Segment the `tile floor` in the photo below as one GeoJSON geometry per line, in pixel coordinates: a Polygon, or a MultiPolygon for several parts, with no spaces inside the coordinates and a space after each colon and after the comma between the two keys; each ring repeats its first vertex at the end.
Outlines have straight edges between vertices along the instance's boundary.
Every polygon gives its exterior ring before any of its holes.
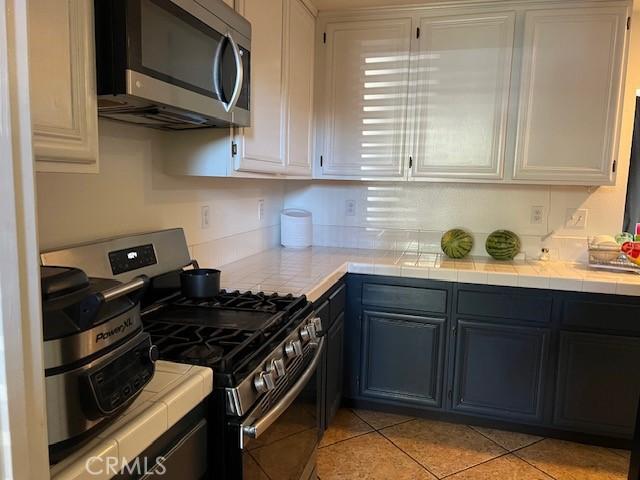
{"type": "Polygon", "coordinates": [[[318,456],[318,472],[321,480],[391,480],[430,480],[447,478],[453,480],[626,480],[629,460],[628,452],[579,444],[529,435],[362,410],[343,409],[338,412],[331,428],[326,431],[321,443],[318,456]]]}

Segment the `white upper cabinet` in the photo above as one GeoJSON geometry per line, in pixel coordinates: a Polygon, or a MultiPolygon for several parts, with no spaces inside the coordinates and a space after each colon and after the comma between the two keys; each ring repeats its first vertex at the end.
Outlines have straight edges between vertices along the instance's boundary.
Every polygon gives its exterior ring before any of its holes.
{"type": "Polygon", "coordinates": [[[244,172],[270,173],[311,176],[311,145],[313,110],[313,78],[315,17],[301,0],[242,0],[239,11],[252,23],[251,90],[251,127],[242,129],[238,137],[239,151],[235,159],[235,170],[244,172]]]}
{"type": "Polygon", "coordinates": [[[442,178],[499,179],[503,176],[515,17],[514,11],[504,13],[444,16],[420,18],[416,32],[417,46],[412,56],[413,63],[412,78],[415,89],[411,103],[413,107],[411,127],[412,139],[410,177],[442,178]]]}
{"type": "Polygon", "coordinates": [[[85,0],[29,0],[28,18],[29,34],[30,89],[34,152],[37,171],[92,173],[98,172],[98,130],[95,70],[93,2],[85,0]]]}
{"type": "Polygon", "coordinates": [[[319,103],[320,132],[316,155],[322,157],[319,175],[324,178],[381,179],[401,179],[406,177],[405,160],[406,117],[409,83],[409,59],[412,19],[409,17],[362,21],[339,21],[326,23],[323,35],[325,42],[317,48],[323,48],[323,90],[319,103]]]}
{"type": "Polygon", "coordinates": [[[569,183],[602,184],[612,183],[614,177],[613,168],[617,150],[619,116],[627,15],[626,7],[609,6],[595,8],[539,10],[526,12],[514,175],[517,180],[569,183]]]}
{"type": "Polygon", "coordinates": [[[284,127],[285,107],[285,95],[283,54],[284,38],[283,22],[285,13],[286,0],[242,0],[239,12],[252,23],[251,53],[251,127],[242,129],[238,140],[239,150],[236,156],[235,169],[240,171],[261,172],[285,172],[285,131],[284,127]]]}
{"type": "Polygon", "coordinates": [[[315,18],[303,3],[298,0],[289,0],[288,29],[287,95],[286,122],[286,170],[288,174],[311,175],[313,127],[314,61],[315,18]]]}

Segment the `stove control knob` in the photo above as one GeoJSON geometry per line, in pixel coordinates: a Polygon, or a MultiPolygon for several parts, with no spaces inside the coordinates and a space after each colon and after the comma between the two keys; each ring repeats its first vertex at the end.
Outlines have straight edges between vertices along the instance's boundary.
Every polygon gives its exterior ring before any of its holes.
{"type": "Polygon", "coordinates": [[[315,318],[311,320],[311,324],[314,326],[315,330],[317,336],[321,336],[323,335],[322,322],[320,317],[315,317],[315,318]]]}
{"type": "Polygon", "coordinates": [[[301,328],[300,333],[300,338],[301,338],[303,342],[307,342],[311,340],[312,336],[312,333],[309,327],[310,326],[306,326],[301,328]]]}
{"type": "Polygon", "coordinates": [[[270,363],[269,367],[267,369],[268,373],[271,373],[276,379],[281,377],[286,374],[285,364],[283,358],[276,358],[278,359],[273,359],[270,363]]]}
{"type": "Polygon", "coordinates": [[[256,389],[259,393],[263,393],[275,389],[275,382],[272,373],[268,372],[259,372],[254,379],[254,385],[256,389]]]}
{"type": "Polygon", "coordinates": [[[294,340],[287,343],[285,347],[285,352],[288,358],[294,358],[303,355],[302,345],[299,340],[294,340]]]}

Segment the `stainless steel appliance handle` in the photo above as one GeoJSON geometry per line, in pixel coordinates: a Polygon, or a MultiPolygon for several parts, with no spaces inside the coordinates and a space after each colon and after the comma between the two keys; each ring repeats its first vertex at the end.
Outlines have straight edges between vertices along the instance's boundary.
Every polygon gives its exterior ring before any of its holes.
{"type": "Polygon", "coordinates": [[[256,439],[266,431],[293,402],[302,391],[315,372],[320,361],[325,341],[324,337],[321,337],[316,349],[314,357],[303,374],[296,383],[274,407],[258,420],[250,425],[241,425],[242,434],[254,439],[256,439]]]}
{"type": "Polygon", "coordinates": [[[234,108],[239,99],[242,88],[244,76],[244,71],[241,52],[237,44],[230,33],[228,33],[227,37],[233,50],[236,67],[236,79],[233,93],[230,101],[225,106],[226,111],[228,112],[234,108]]]}
{"type": "Polygon", "coordinates": [[[128,282],[109,289],[105,290],[101,293],[102,298],[105,303],[111,301],[135,291],[140,289],[146,286],[148,282],[148,277],[144,275],[136,277],[128,282]]]}

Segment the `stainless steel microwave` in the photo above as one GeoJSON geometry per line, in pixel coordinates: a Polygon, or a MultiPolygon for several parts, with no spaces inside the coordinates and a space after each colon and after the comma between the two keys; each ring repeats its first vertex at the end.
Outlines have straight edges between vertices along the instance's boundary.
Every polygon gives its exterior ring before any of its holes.
{"type": "Polygon", "coordinates": [[[220,0],[95,0],[95,24],[98,112],[100,116],[156,128],[175,130],[210,127],[248,126],[250,122],[250,76],[251,24],[220,0]]]}

